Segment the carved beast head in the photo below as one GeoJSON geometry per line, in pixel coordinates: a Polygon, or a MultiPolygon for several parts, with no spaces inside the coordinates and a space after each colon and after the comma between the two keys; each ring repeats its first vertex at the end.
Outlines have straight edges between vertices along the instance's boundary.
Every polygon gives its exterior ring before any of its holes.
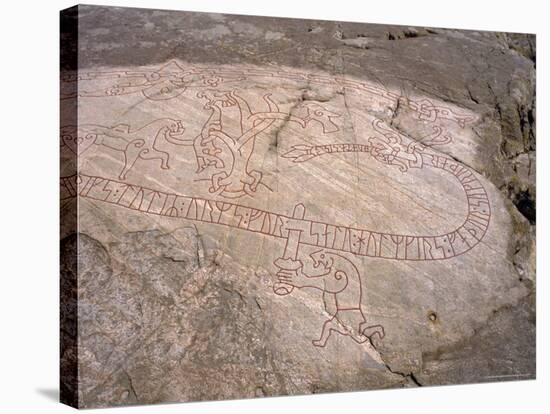
{"type": "Polygon", "coordinates": [[[342,116],[334,112],[330,111],[318,104],[314,103],[308,103],[305,105],[309,114],[304,118],[307,123],[311,121],[315,121],[321,124],[323,128],[323,133],[328,133],[335,132],[339,130],[338,126],[332,121],[332,118],[337,118],[342,116]]]}

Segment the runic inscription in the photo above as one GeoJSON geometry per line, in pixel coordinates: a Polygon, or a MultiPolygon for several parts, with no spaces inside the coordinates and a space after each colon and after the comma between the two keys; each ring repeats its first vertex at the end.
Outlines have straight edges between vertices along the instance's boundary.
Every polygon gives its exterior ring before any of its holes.
{"type": "Polygon", "coordinates": [[[168,108],[185,98],[195,114],[205,120],[198,132],[189,135],[187,126],[195,120],[175,118],[168,110],[165,116],[146,123],[120,123],[106,126],[100,121],[75,125],[62,125],[60,141],[65,149],[84,158],[93,152],[113,159],[121,167],[115,176],[88,174],[85,167],[77,174],[60,178],[61,200],[81,198],[171,220],[191,221],[211,226],[224,226],[255,235],[283,240],[286,248],[274,262],[273,292],[279,296],[291,295],[296,290],[316,290],[322,294],[328,317],[320,325],[319,336],[311,339],[314,346],[324,347],[335,334],[346,336],[360,344],[385,336],[384,327],[367,317],[363,308],[363,278],[368,277],[355,265],[357,256],[402,261],[431,261],[451,259],[468,252],[481,242],[487,232],[491,216],[490,201],[482,182],[469,168],[437,151],[437,146],[452,145],[453,137],[445,125],[453,124],[461,130],[476,121],[475,116],[421,99],[407,98],[398,93],[359,80],[315,74],[254,68],[241,69],[186,67],[175,61],[160,67],[129,71],[85,72],[64,75],[64,98],[93,99],[119,99],[130,96],[140,96],[153,104],[168,108]],[[321,167],[328,157],[339,157],[350,153],[402,174],[412,174],[427,169],[453,178],[463,191],[466,214],[461,224],[453,229],[432,234],[384,232],[349,226],[310,216],[306,205],[299,204],[282,211],[254,207],[255,200],[262,199],[265,173],[257,157],[261,142],[276,136],[284,123],[310,138],[310,145],[297,140],[288,151],[277,154],[280,171],[304,163],[315,163],[321,167]],[[305,100],[289,107],[279,95],[264,85],[299,82],[366,96],[389,105],[402,105],[413,113],[418,122],[429,126],[427,135],[413,140],[379,117],[371,115],[370,134],[353,143],[340,142],[337,137],[345,126],[343,112],[329,105],[305,100]],[[175,155],[192,161],[195,174],[208,177],[202,180],[207,197],[189,193],[186,184],[173,190],[140,184],[137,172],[146,165],[152,169],[155,182],[160,183],[170,174],[176,174],[173,159],[175,155]],[[246,84],[262,86],[252,90],[258,96],[251,98],[246,84]]]}

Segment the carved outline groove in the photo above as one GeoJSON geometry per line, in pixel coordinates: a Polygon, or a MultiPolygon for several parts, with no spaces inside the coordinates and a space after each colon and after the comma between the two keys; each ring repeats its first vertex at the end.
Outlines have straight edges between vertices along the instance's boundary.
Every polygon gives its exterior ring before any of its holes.
{"type": "Polygon", "coordinates": [[[378,135],[370,138],[366,144],[295,145],[283,157],[294,163],[305,162],[317,157],[348,152],[364,153],[389,166],[396,166],[402,172],[426,167],[440,170],[455,177],[466,194],[468,214],[460,226],[446,233],[425,236],[379,232],[343,226],[305,218],[305,206],[296,205],[292,216],[242,205],[237,203],[164,192],[125,182],[127,174],[138,160],[160,160],[162,169],[168,169],[170,154],[155,147],[158,138],[162,137],[173,144],[194,147],[199,170],[211,167],[222,171],[211,176],[209,193],[228,199],[254,194],[262,176],[261,172],[250,168],[249,163],[257,135],[268,130],[277,120],[292,121],[305,128],[311,120],[319,121],[326,135],[339,129],[332,119],[340,116],[323,108],[308,108],[308,116],[300,117],[282,112],[268,94],[262,96],[268,111],[252,111],[248,102],[233,89],[229,92],[211,91],[220,85],[257,77],[296,80],[333,85],[373,95],[396,104],[404,105],[416,113],[419,120],[432,123],[439,119],[455,122],[462,128],[476,120],[474,116],[456,113],[449,108],[435,105],[428,100],[403,99],[401,95],[366,83],[344,78],[294,72],[253,69],[237,70],[214,68],[193,68],[184,70],[175,60],[156,70],[97,72],[64,75],[62,82],[69,84],[79,81],[113,80],[113,84],[106,88],[66,92],[61,99],[103,97],[139,93],[149,100],[170,100],[182,94],[187,88],[208,89],[197,93],[197,97],[207,100],[204,108],[212,112],[200,135],[191,141],[178,139],[184,129],[182,121],[165,118],[135,129],[123,124],[112,127],[99,125],[63,126],[60,141],[78,156],[94,143],[124,154],[124,167],[118,179],[80,174],[61,178],[61,200],[67,200],[79,196],[154,215],[223,225],[286,240],[285,252],[273,263],[278,270],[274,291],[278,295],[290,294],[295,287],[320,289],[324,296],[334,296],[335,310],[325,322],[319,339],[312,341],[314,345],[324,347],[333,331],[348,336],[362,344],[376,334],[384,338],[383,326],[367,324],[361,306],[362,287],[358,269],[344,254],[397,260],[418,261],[446,260],[466,253],[480,243],[487,231],[491,216],[491,208],[486,190],[471,170],[452,159],[430,151],[431,147],[449,143],[452,139],[441,126],[434,125],[432,134],[420,141],[404,145],[401,134],[377,118],[371,125],[378,135]],[[319,248],[310,257],[316,266],[330,255],[332,261],[321,266],[325,273],[319,275],[307,274],[297,254],[301,245],[319,248]],[[237,106],[240,114],[241,135],[229,136],[224,130],[221,114],[228,106],[237,106]],[[232,164],[228,170],[219,156],[224,148],[231,151],[232,164]],[[353,296],[353,306],[341,305],[344,294],[353,296]],[[234,174],[240,174],[238,181],[241,188],[231,188],[234,174]],[[347,282],[352,275],[356,278],[355,291],[347,282]],[[155,123],[158,128],[139,134],[155,123]],[[339,282],[342,287],[337,289],[329,281],[339,282]]]}

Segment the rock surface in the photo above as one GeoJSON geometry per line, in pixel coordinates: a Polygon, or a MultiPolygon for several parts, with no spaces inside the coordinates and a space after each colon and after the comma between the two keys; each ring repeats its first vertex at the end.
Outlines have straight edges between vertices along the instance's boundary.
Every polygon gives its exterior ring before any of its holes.
{"type": "Polygon", "coordinates": [[[69,56],[76,37],[67,29],[62,35],[62,119],[61,123],[62,273],[62,399],[82,407],[238,398],[535,378],[535,39],[533,35],[83,6],[63,16],[67,27],[78,18],[78,73],[69,56]]]}

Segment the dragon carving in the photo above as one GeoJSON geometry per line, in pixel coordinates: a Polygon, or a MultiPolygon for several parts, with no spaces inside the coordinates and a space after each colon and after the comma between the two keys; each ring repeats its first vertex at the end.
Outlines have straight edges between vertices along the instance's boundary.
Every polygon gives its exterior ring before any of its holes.
{"type": "MultiPolygon", "coordinates": [[[[352,259],[356,257],[373,257],[391,260],[420,261],[447,260],[466,253],[480,243],[488,230],[491,214],[489,198],[483,184],[471,170],[457,161],[434,150],[435,146],[449,144],[453,137],[441,125],[433,124],[431,133],[414,141],[376,117],[371,124],[373,134],[358,142],[309,145],[295,144],[281,157],[289,163],[322,162],[323,158],[349,152],[360,154],[405,174],[414,174],[414,170],[429,168],[454,177],[464,192],[468,210],[462,224],[448,231],[432,235],[399,234],[352,227],[306,217],[305,205],[296,205],[292,215],[252,207],[236,202],[239,198],[256,196],[263,179],[262,171],[253,164],[257,141],[272,136],[284,122],[312,136],[316,134],[327,135],[339,131],[339,114],[315,102],[303,102],[289,110],[282,110],[271,93],[262,93],[260,105],[253,105],[243,92],[235,88],[223,90],[212,88],[267,74],[260,71],[202,71],[167,65],[157,71],[111,72],[105,75],[86,74],[91,84],[98,78],[102,85],[81,90],[79,98],[105,97],[139,92],[152,101],[176,99],[188,89],[197,88],[194,98],[202,101],[202,109],[209,114],[199,133],[189,136],[182,120],[166,117],[142,126],[82,124],[77,127],[69,125],[62,128],[60,142],[76,155],[92,147],[121,154],[123,167],[117,179],[81,173],[61,178],[61,194],[63,201],[80,197],[174,220],[188,220],[225,226],[285,241],[284,253],[273,263],[276,269],[273,290],[279,296],[291,294],[296,288],[321,292],[327,315],[318,338],[313,338],[314,346],[325,347],[334,333],[350,337],[356,342],[369,344],[377,335],[381,340],[386,333],[380,324],[370,321],[363,307],[362,275],[352,259]],[[170,168],[170,153],[161,147],[161,142],[171,144],[173,150],[192,151],[196,164],[196,173],[207,175],[209,198],[157,190],[126,182],[128,175],[139,162],[156,162],[162,171],[170,168]],[[108,79],[114,79],[120,90],[107,89],[102,88],[108,79]]],[[[433,104],[427,100],[408,100],[404,103],[425,123],[432,123],[439,119],[455,123],[462,128],[476,118],[433,104]]],[[[309,82],[332,83],[342,87],[395,102],[403,98],[393,93],[353,80],[276,72],[272,77],[304,78],[309,82]]],[[[64,82],[74,82],[69,76],[64,82]]]]}

